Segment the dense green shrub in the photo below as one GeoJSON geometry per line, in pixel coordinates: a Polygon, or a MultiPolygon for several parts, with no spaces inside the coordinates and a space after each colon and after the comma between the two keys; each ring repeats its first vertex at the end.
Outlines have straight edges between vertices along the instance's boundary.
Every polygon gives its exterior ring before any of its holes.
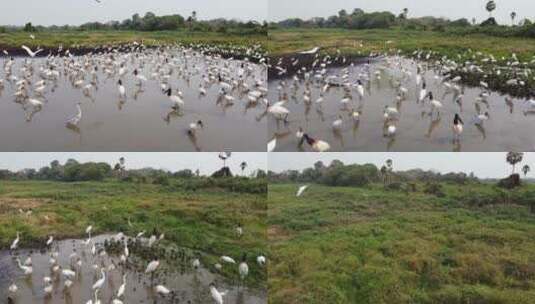
{"type": "Polygon", "coordinates": [[[106,163],[94,163],[90,162],[81,164],[76,162],[68,163],[64,166],[63,181],[87,181],[92,180],[96,181],[101,180],[110,175],[111,171],[111,167],[106,163]]]}
{"type": "Polygon", "coordinates": [[[425,184],[424,189],[424,193],[434,195],[438,197],[444,197],[445,195],[442,188],[442,185],[438,183],[434,182],[429,182],[425,184]]]}
{"type": "Polygon", "coordinates": [[[219,188],[228,191],[242,193],[257,193],[255,194],[267,193],[267,180],[263,179],[251,179],[240,177],[216,178],[197,177],[193,178],[180,179],[170,182],[172,189],[179,191],[185,190],[186,191],[201,191],[205,189],[215,189],[219,188]]]}
{"type": "Polygon", "coordinates": [[[157,176],[156,176],[153,181],[153,184],[157,184],[166,186],[170,184],[169,181],[169,179],[167,175],[162,174],[157,176]]]}
{"type": "Polygon", "coordinates": [[[320,180],[321,183],[332,186],[354,186],[361,187],[378,180],[378,170],[376,166],[371,164],[367,164],[363,165],[353,165],[343,166],[345,165],[337,166],[330,166],[324,174],[320,180]]]}

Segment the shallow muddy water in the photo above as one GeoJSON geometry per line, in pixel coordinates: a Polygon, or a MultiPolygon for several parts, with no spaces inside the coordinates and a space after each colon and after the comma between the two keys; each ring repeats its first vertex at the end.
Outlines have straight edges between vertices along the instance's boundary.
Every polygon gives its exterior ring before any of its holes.
{"type": "Polygon", "coordinates": [[[242,81],[251,90],[256,90],[255,83],[260,82],[266,87],[267,71],[264,66],[239,60],[226,59],[170,49],[165,57],[154,49],[141,52],[83,56],[76,56],[71,59],[63,57],[55,59],[16,57],[9,72],[5,69],[8,58],[0,57],[0,78],[3,82],[3,87],[0,91],[0,150],[8,151],[220,151],[224,150],[243,151],[265,151],[266,133],[266,120],[261,115],[265,108],[260,102],[253,104],[248,103],[248,90],[235,84],[229,95],[235,98],[231,103],[220,97],[221,84],[218,78],[221,74],[226,82],[240,81],[240,71],[244,70],[242,81]],[[44,103],[41,107],[32,106],[25,100],[16,100],[14,95],[19,89],[16,84],[26,73],[28,97],[37,99],[44,103]],[[167,82],[175,96],[180,89],[185,106],[180,111],[174,111],[169,97],[162,91],[161,84],[167,82]],[[45,77],[46,84],[42,96],[36,93],[42,72],[50,67],[51,62],[60,73],[56,80],[45,77]],[[66,121],[77,113],[77,102],[81,103],[82,117],[77,127],[66,127],[66,121]],[[202,120],[203,126],[192,136],[188,135],[189,124],[202,120]],[[93,80],[91,72],[97,67],[97,83],[85,93],[83,88],[93,80]],[[133,73],[136,68],[147,79],[140,88],[133,73]],[[123,81],[127,98],[119,98],[118,79],[123,81]],[[200,96],[199,86],[202,81],[207,95],[200,96]],[[125,74],[120,76],[120,64],[124,64],[125,74]],[[82,84],[77,87],[73,84],[81,80],[82,84]],[[116,63],[107,62],[111,57],[116,63]]]}
{"type": "Polygon", "coordinates": [[[525,100],[512,98],[506,102],[506,96],[491,91],[485,101],[475,101],[483,91],[483,87],[468,87],[459,82],[457,84],[463,97],[460,104],[455,101],[456,95],[455,91],[447,88],[443,81],[441,71],[432,66],[426,67],[425,63],[419,63],[424,67],[423,78],[427,85],[427,92],[433,91],[434,99],[442,102],[443,108],[432,113],[429,100],[418,103],[418,97],[421,87],[416,85],[417,64],[414,60],[397,57],[376,58],[368,64],[357,64],[347,67],[347,74],[342,67],[326,67],[326,77],[314,78],[315,72],[310,75],[309,81],[305,81],[303,74],[298,74],[298,81],[288,78],[269,81],[269,99],[271,104],[281,100],[286,93],[287,99],[285,106],[290,112],[286,122],[269,115],[268,122],[269,138],[277,137],[277,146],[275,151],[312,151],[307,144],[300,146],[296,133],[300,127],[311,137],[328,142],[332,151],[530,151],[535,150],[535,118],[534,113],[525,100]],[[385,106],[396,108],[399,113],[397,119],[393,120],[397,130],[395,136],[386,136],[384,113],[385,106]],[[354,86],[350,91],[350,102],[345,106],[340,102],[347,96],[343,83],[355,84],[358,79],[362,80],[365,91],[364,97],[360,98],[354,86]],[[464,130],[459,140],[455,140],[452,129],[455,112],[459,114],[464,122],[464,130]],[[324,100],[320,105],[316,102],[329,76],[338,76],[329,80],[332,84],[324,94],[324,100]],[[340,114],[342,118],[342,127],[337,131],[333,130],[332,123],[339,118],[340,114]],[[476,116],[489,113],[489,119],[478,126],[476,116]],[[399,85],[408,90],[400,102],[396,98],[399,92],[399,85]],[[310,102],[308,106],[304,101],[304,90],[310,90],[310,102]],[[356,123],[351,116],[352,110],[359,113],[359,119],[356,123]],[[281,80],[287,83],[279,90],[281,80]]]}
{"type": "MultiPolygon", "coordinates": [[[[24,276],[17,266],[15,260],[15,256],[8,251],[0,251],[0,303],[17,303],[21,304],[40,303],[54,304],[58,303],[85,303],[95,297],[91,287],[101,276],[100,271],[101,267],[106,268],[106,280],[98,295],[102,303],[111,303],[119,288],[122,283],[122,276],[126,273],[126,290],[121,300],[125,303],[213,303],[208,285],[214,281],[220,291],[229,290],[224,299],[224,303],[262,304],[267,303],[267,296],[265,291],[254,290],[244,287],[237,287],[220,276],[201,266],[198,270],[194,270],[190,267],[180,267],[162,260],[153,284],[142,268],[133,266],[135,262],[126,267],[120,263],[120,258],[110,253],[104,256],[97,254],[93,257],[90,247],[85,245],[83,240],[64,240],[54,244],[51,250],[18,250],[16,254],[24,264],[27,257],[31,257],[33,264],[33,273],[31,277],[24,276]],[[72,280],[74,284],[68,290],[64,286],[65,278],[61,273],[53,274],[49,261],[52,251],[59,251],[57,259],[59,266],[77,271],[76,277],[72,280]],[[45,296],[43,279],[46,275],[52,279],[53,291],[50,296],[45,296]],[[163,284],[172,292],[168,295],[163,297],[155,293],[153,286],[163,284]],[[74,251],[82,262],[81,270],[77,265],[71,265],[71,255],[74,251]],[[13,282],[19,287],[16,294],[9,293],[8,288],[13,282]],[[111,264],[115,265],[115,270],[108,269],[111,264]],[[97,269],[93,268],[94,264],[98,265],[97,269]]],[[[113,239],[114,235],[103,235],[92,238],[98,249],[104,248],[104,241],[113,239]]],[[[132,252],[131,258],[136,259],[132,252]]],[[[147,265],[144,261],[141,265],[147,265]]]]}

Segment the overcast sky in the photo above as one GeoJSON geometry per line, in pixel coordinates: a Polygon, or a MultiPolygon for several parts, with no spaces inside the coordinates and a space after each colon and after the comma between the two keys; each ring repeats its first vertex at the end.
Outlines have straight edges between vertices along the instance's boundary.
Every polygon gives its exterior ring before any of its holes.
{"type": "MultiPolygon", "coordinates": [[[[390,11],[398,14],[405,7],[409,9],[409,17],[433,16],[438,17],[445,17],[451,19],[466,18],[470,21],[474,16],[480,22],[488,17],[488,13],[484,8],[487,2],[486,0],[375,0],[269,0],[269,21],[278,21],[292,17],[297,17],[305,19],[313,17],[326,17],[337,14],[340,9],[346,9],[349,13],[355,8],[360,8],[367,12],[376,11],[390,11]]],[[[535,0],[495,0],[497,7],[493,14],[499,23],[511,23],[510,14],[514,10],[517,14],[517,21],[527,18],[533,19],[535,16],[535,0]]]]}
{"type": "Polygon", "coordinates": [[[144,15],[148,10],[158,15],[171,14],[179,14],[187,17],[195,10],[199,19],[211,19],[223,17],[229,19],[237,18],[244,21],[253,20],[263,21],[267,19],[267,0],[133,0],[101,0],[101,4],[93,0],[3,0],[0,9],[0,24],[7,25],[22,25],[30,21],[35,25],[62,25],[66,24],[77,25],[92,21],[106,22],[112,20],[123,20],[137,13],[144,15]]]}
{"type": "MultiPolygon", "coordinates": [[[[195,171],[198,167],[203,175],[212,173],[222,167],[222,162],[218,157],[218,153],[207,152],[191,153],[147,153],[143,152],[135,153],[109,153],[107,152],[97,153],[13,153],[5,152],[0,154],[0,169],[7,169],[15,171],[27,168],[39,168],[49,165],[53,160],[57,160],[63,164],[67,159],[72,158],[82,162],[106,162],[112,165],[116,163],[121,156],[125,157],[126,161],[126,165],[128,169],[136,169],[146,167],[176,171],[183,169],[190,169],[195,171]]],[[[241,172],[239,166],[242,161],[246,161],[249,166],[244,173],[248,174],[257,169],[261,169],[266,170],[267,165],[266,153],[247,153],[235,152],[227,163],[227,164],[234,173],[241,172]]]]}
{"type": "MultiPolygon", "coordinates": [[[[338,159],[347,164],[355,163],[359,164],[370,163],[380,166],[390,157],[393,161],[395,170],[405,170],[419,168],[426,170],[431,169],[444,173],[451,172],[464,172],[468,173],[473,172],[479,177],[484,178],[500,178],[511,174],[511,167],[505,160],[506,153],[455,153],[451,152],[440,153],[436,152],[430,153],[345,153],[341,153],[326,153],[322,154],[312,153],[270,153],[268,164],[270,170],[277,172],[290,169],[296,169],[301,170],[308,167],[312,167],[316,161],[321,160],[327,165],[334,159],[338,159]]],[[[517,170],[526,163],[533,169],[535,169],[535,153],[525,153],[523,161],[521,165],[517,165],[517,170]]],[[[535,174],[528,172],[528,176],[533,177],[535,174]]]]}

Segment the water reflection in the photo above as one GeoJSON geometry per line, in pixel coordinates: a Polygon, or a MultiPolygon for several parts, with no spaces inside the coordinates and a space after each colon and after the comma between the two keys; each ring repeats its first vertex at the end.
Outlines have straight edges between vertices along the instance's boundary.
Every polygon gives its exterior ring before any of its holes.
{"type": "Polygon", "coordinates": [[[265,107],[263,100],[267,92],[267,70],[264,65],[233,59],[224,59],[219,56],[176,47],[161,49],[137,49],[123,53],[105,52],[83,56],[35,58],[0,58],[0,122],[0,149],[32,151],[56,151],[60,150],[97,151],[106,147],[106,151],[197,151],[200,146],[203,151],[237,150],[246,151],[265,151],[266,133],[266,121],[262,117],[265,107]],[[73,108],[77,101],[81,103],[83,117],[76,127],[79,131],[84,133],[85,140],[75,145],[71,139],[79,133],[65,127],[66,120],[74,114],[73,108]],[[197,139],[198,145],[192,145],[185,132],[196,117],[201,117],[208,127],[197,139]],[[163,92],[168,88],[172,88],[173,92],[180,91],[184,104],[180,114],[171,118],[172,103],[163,92]]]}
{"type": "MultiPolygon", "coordinates": [[[[269,104],[280,104],[290,112],[286,122],[272,114],[268,116],[269,138],[287,132],[294,134],[301,128],[308,134],[331,144],[331,151],[487,151],[532,150],[535,145],[535,138],[530,132],[535,126],[535,121],[529,113],[535,113],[535,102],[501,95],[482,87],[467,87],[461,81],[444,78],[447,72],[440,67],[406,58],[391,56],[360,64],[352,64],[346,67],[317,68],[313,71],[301,70],[294,76],[269,82],[269,104]],[[452,129],[454,116],[457,112],[467,122],[460,137],[456,139],[452,129]],[[358,120],[357,128],[344,127],[337,132],[332,132],[332,124],[341,116],[345,127],[358,120]],[[385,116],[385,108],[396,110],[398,116],[394,119],[385,116]],[[415,82],[418,69],[421,73],[420,83],[415,82]],[[389,135],[389,128],[396,130],[389,135]]],[[[310,151],[310,146],[299,146],[299,138],[288,136],[277,140],[276,151],[310,151]]]]}
{"type": "MultiPolygon", "coordinates": [[[[141,256],[148,253],[141,251],[137,257],[135,249],[131,249],[131,261],[124,263],[119,256],[115,254],[111,245],[106,245],[116,236],[108,235],[93,237],[96,246],[94,255],[91,248],[86,245],[86,240],[68,240],[57,242],[49,249],[19,250],[15,256],[6,251],[0,252],[0,303],[16,303],[20,304],[39,303],[85,303],[95,296],[92,286],[105,274],[106,279],[97,296],[104,303],[110,303],[117,298],[117,293],[120,286],[125,282],[125,292],[121,299],[124,303],[212,303],[208,285],[214,281],[220,290],[228,290],[224,303],[243,303],[262,304],[267,303],[266,293],[235,284],[201,266],[197,270],[190,268],[188,257],[179,253],[171,254],[172,260],[162,260],[157,274],[151,279],[144,271],[146,264],[141,256]],[[30,276],[23,276],[14,261],[15,257],[27,264],[30,258],[34,273],[30,276]],[[159,294],[156,290],[156,285],[163,285],[171,291],[166,295],[159,294]],[[68,268],[76,273],[72,278],[61,273],[68,268]],[[18,289],[16,293],[12,293],[7,290],[14,282],[18,289]],[[46,294],[45,287],[51,286],[51,292],[46,294]],[[56,269],[53,260],[61,267],[56,269]]],[[[162,254],[161,249],[154,249],[158,254],[162,254]]]]}

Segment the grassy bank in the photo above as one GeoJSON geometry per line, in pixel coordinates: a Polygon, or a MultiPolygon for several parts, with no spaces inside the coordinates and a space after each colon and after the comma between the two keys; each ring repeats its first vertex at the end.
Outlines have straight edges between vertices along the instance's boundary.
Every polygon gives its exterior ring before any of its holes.
{"type": "MultiPolygon", "coordinates": [[[[500,192],[489,185],[443,185],[441,197],[424,193],[424,185],[417,185],[417,192],[384,190],[381,184],[362,188],[331,187],[312,185],[300,199],[295,197],[296,185],[270,185],[268,203],[268,238],[270,242],[269,295],[271,303],[512,303],[532,303],[535,296],[535,216],[529,213],[528,205],[497,204],[501,199],[490,199],[500,192]],[[470,198],[482,198],[480,203],[471,203],[470,198]]],[[[521,191],[530,191],[533,186],[525,186],[521,191]]]]}
{"type": "MultiPolygon", "coordinates": [[[[146,231],[146,235],[165,233],[165,242],[201,251],[205,254],[201,260],[206,265],[213,265],[220,255],[228,255],[238,259],[244,251],[249,254],[249,263],[254,263],[257,255],[265,253],[267,247],[265,231],[266,193],[253,194],[241,192],[232,192],[219,187],[200,189],[196,191],[175,187],[182,181],[172,179],[169,186],[114,181],[65,183],[44,181],[2,181],[0,185],[0,248],[7,248],[15,237],[18,230],[21,234],[21,247],[32,245],[36,242],[44,243],[48,235],[52,235],[57,239],[85,237],[85,228],[89,225],[93,225],[96,234],[109,232],[114,233],[121,231],[132,237],[141,231],[146,231]],[[244,228],[244,234],[241,239],[236,236],[235,228],[240,222],[244,228]],[[29,210],[33,210],[31,215],[24,214],[29,210]]],[[[265,286],[266,273],[255,266],[251,268],[250,284],[254,286],[265,286]]],[[[227,277],[238,278],[237,267],[229,267],[224,273],[227,277]]]]}
{"type": "Polygon", "coordinates": [[[61,45],[65,48],[79,47],[88,48],[106,45],[115,45],[142,41],[148,46],[176,43],[181,43],[185,44],[194,43],[227,44],[246,46],[250,46],[265,42],[266,37],[261,35],[241,35],[210,32],[166,31],[147,32],[135,31],[70,31],[62,32],[48,31],[34,33],[35,40],[31,39],[29,33],[23,32],[9,32],[0,34],[0,49],[19,49],[23,44],[32,48],[36,47],[49,48],[54,49],[61,45]]]}
{"type": "Polygon", "coordinates": [[[522,58],[531,60],[535,50],[535,39],[498,37],[481,34],[459,35],[454,33],[397,29],[354,30],[336,29],[290,29],[270,30],[268,36],[268,50],[272,56],[281,56],[291,54],[318,46],[322,48],[325,53],[335,54],[338,49],[345,55],[360,56],[366,55],[372,52],[382,52],[391,49],[399,49],[407,53],[423,49],[436,51],[444,55],[455,57],[458,52],[470,49],[492,54],[497,57],[510,56],[514,52],[522,58]]]}

